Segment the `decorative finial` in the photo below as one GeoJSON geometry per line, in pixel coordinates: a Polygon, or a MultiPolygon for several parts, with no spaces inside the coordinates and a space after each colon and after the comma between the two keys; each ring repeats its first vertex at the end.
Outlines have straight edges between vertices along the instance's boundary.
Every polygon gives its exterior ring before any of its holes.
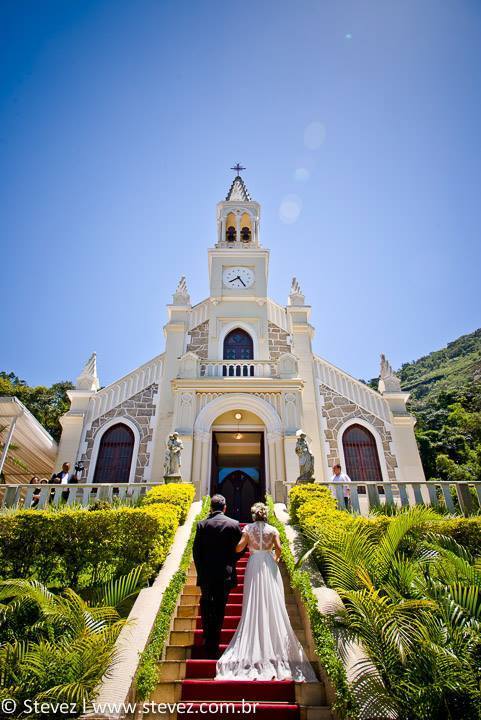
{"type": "Polygon", "coordinates": [[[235,171],[237,176],[244,170],[247,169],[238,163],[236,163],[236,165],[230,168],[231,170],[235,171]]]}
{"type": "Polygon", "coordinates": [[[291,290],[291,294],[302,294],[301,288],[299,283],[296,277],[292,277],[291,290]]]}
{"type": "Polygon", "coordinates": [[[177,287],[176,292],[182,294],[188,294],[187,284],[185,276],[181,276],[177,287]]]}
{"type": "Polygon", "coordinates": [[[173,300],[174,304],[179,305],[190,305],[190,297],[185,276],[181,276],[179,281],[175,292],[173,296],[173,300]]]}
{"type": "Polygon", "coordinates": [[[96,352],[93,352],[92,354],[85,364],[80,375],[78,377],[76,381],[76,389],[83,390],[96,391],[101,387],[97,373],[96,358],[96,352]]]}
{"type": "Polygon", "coordinates": [[[380,378],[378,388],[380,393],[389,392],[401,392],[401,387],[399,378],[395,374],[391,365],[384,354],[382,353],[380,357],[380,378]]]}
{"type": "Polygon", "coordinates": [[[289,296],[289,305],[304,305],[305,297],[302,292],[300,285],[296,277],[292,278],[290,293],[289,296]]]}

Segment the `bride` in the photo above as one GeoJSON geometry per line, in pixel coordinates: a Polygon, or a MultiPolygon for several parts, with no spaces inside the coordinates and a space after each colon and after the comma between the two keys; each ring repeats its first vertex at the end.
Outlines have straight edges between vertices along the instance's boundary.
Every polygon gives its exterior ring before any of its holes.
{"type": "Polygon", "coordinates": [[[238,627],[232,639],[216,665],[216,680],[278,680],[313,681],[317,679],[306,655],[291,626],[285,603],[283,583],[278,564],[282,552],[278,530],[267,523],[267,506],[257,502],[251,509],[253,522],[244,527],[236,551],[240,552],[248,545],[251,554],[246,567],[242,611],[238,627]],[[272,553],[274,548],[275,560],[272,553]]]}

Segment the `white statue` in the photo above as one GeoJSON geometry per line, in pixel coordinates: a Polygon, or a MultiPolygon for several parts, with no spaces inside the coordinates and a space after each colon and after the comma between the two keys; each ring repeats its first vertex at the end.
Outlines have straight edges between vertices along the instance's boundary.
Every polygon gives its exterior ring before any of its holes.
{"type": "Polygon", "coordinates": [[[183,448],[183,444],[179,437],[179,433],[175,431],[176,432],[171,433],[168,440],[164,458],[164,478],[172,481],[176,480],[181,481],[181,455],[183,448]]]}
{"type": "Polygon", "coordinates": [[[314,482],[314,457],[310,451],[309,448],[305,433],[301,429],[297,433],[298,439],[296,445],[295,451],[298,457],[300,474],[296,481],[300,484],[314,482]]]}

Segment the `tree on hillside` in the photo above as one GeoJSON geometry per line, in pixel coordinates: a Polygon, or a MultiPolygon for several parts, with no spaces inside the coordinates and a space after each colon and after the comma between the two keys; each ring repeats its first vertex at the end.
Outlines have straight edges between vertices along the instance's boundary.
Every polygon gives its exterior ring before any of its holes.
{"type": "Polygon", "coordinates": [[[0,371],[0,396],[13,396],[18,398],[45,428],[57,442],[60,438],[61,430],[59,419],[69,408],[70,404],[66,391],[75,387],[70,381],[57,382],[50,387],[42,386],[31,387],[12,372],[0,371]]]}

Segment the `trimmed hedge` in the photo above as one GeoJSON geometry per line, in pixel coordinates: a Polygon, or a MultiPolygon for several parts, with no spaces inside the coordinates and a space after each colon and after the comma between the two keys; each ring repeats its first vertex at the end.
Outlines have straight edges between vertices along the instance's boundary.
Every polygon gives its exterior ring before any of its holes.
{"type": "MultiPolygon", "coordinates": [[[[288,572],[291,586],[299,592],[307,611],[315,644],[316,652],[326,673],[336,692],[336,699],[333,708],[341,718],[354,717],[354,702],[349,688],[343,663],[337,651],[335,640],[330,628],[329,619],[319,611],[316,597],[313,592],[309,574],[305,571],[295,568],[295,560],[290,549],[284,526],[275,516],[272,497],[268,497],[269,515],[269,523],[275,526],[279,531],[282,548],[282,558],[288,572]]],[[[311,498],[310,502],[314,502],[312,499],[313,491],[305,494],[305,498],[311,498]]],[[[290,492],[300,490],[299,485],[290,492]]],[[[304,495],[304,493],[297,492],[297,497],[304,495]]]]}
{"type": "Polygon", "coordinates": [[[115,509],[91,511],[84,509],[66,509],[53,512],[38,510],[21,510],[0,515],[0,578],[35,578],[46,584],[75,588],[92,585],[103,579],[127,574],[133,567],[143,563],[149,575],[153,575],[163,563],[173,540],[181,512],[179,507],[164,504],[135,508],[123,507],[115,509]]]}
{"type": "MultiPolygon", "coordinates": [[[[289,493],[289,506],[290,516],[293,522],[298,523],[300,528],[308,537],[321,536],[327,524],[333,523],[337,526],[342,525],[347,530],[359,523],[368,526],[380,537],[394,518],[386,515],[378,515],[367,518],[337,509],[335,501],[328,489],[321,486],[308,485],[310,486],[294,486],[289,493]],[[328,496],[318,491],[327,490],[328,496]]],[[[440,515],[438,520],[425,524],[426,531],[433,531],[450,536],[469,549],[473,555],[481,555],[481,516],[460,517],[448,517],[440,515]]]]}
{"type": "Polygon", "coordinates": [[[329,488],[314,483],[306,484],[294,486],[289,493],[289,508],[292,522],[299,522],[298,509],[308,502],[322,500],[325,507],[335,510],[337,507],[336,502],[329,488]]]}
{"type": "Polygon", "coordinates": [[[148,491],[142,502],[142,506],[148,506],[153,504],[164,503],[178,507],[180,510],[180,524],[184,523],[191,505],[194,499],[195,493],[195,488],[193,484],[187,483],[173,483],[155,487],[148,491]]]}
{"type": "Polygon", "coordinates": [[[187,579],[187,574],[192,558],[192,549],[198,522],[207,516],[210,508],[210,497],[206,496],[203,500],[202,509],[194,521],[188,542],[181,558],[179,568],[173,576],[163,595],[162,600],[152,631],[148,644],[141,656],[135,679],[136,695],[139,700],[146,700],[153,692],[158,681],[158,666],[161,659],[170,628],[173,614],[177,606],[178,601],[187,579]]]}

